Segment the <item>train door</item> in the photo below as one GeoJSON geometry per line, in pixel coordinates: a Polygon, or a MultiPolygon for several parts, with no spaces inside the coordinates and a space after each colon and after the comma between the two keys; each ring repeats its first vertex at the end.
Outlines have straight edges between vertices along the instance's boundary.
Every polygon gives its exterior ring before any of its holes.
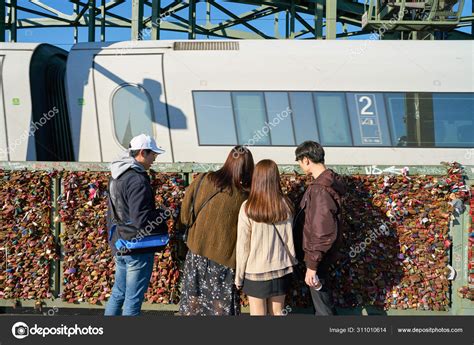
{"type": "Polygon", "coordinates": [[[159,145],[166,150],[165,154],[158,156],[157,161],[166,162],[173,162],[172,155],[163,79],[162,62],[163,54],[107,55],[100,54],[95,56],[94,63],[94,83],[97,111],[97,116],[102,156],[102,161],[113,161],[127,148],[131,138],[141,133],[145,133],[154,137],[159,145]]]}
{"type": "Polygon", "coordinates": [[[0,161],[8,161],[9,158],[6,127],[5,118],[3,92],[3,64],[4,56],[0,56],[0,161]]]}

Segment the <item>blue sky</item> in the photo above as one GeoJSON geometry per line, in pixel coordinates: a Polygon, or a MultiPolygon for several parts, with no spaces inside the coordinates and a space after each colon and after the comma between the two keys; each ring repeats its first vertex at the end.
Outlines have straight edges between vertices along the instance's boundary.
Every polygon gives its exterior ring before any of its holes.
{"type": "MultiPolygon", "coordinates": [[[[57,45],[67,50],[73,45],[73,28],[42,28],[40,29],[22,29],[18,31],[18,42],[45,42],[57,45]]],[[[107,28],[106,33],[106,41],[121,41],[130,39],[130,29],[114,28],[107,28]]],[[[252,22],[258,29],[270,35],[274,34],[273,15],[252,22]]],[[[42,0],[46,4],[52,6],[67,14],[73,14],[73,4],[65,0],[42,0]]],[[[224,1],[218,3],[223,5],[228,9],[238,14],[246,12],[255,8],[256,6],[231,3],[224,1]]],[[[119,5],[112,12],[127,17],[131,17],[131,2],[130,0],[125,4],[119,5]]],[[[174,32],[162,31],[161,36],[162,39],[187,39],[187,34],[174,32]]],[[[204,23],[206,14],[206,3],[197,3],[197,23],[204,23]]],[[[217,23],[228,19],[228,16],[215,9],[211,14],[211,22],[217,23]]],[[[465,1],[463,13],[466,16],[472,14],[472,1],[465,1]]],[[[79,28],[79,41],[83,42],[87,41],[88,32],[86,28],[79,28]]],[[[285,28],[284,15],[282,12],[279,17],[280,25],[280,35],[284,37],[285,28]]],[[[22,6],[41,10],[36,6],[31,4],[26,0],[18,0],[18,4],[22,6]]],[[[35,17],[35,15],[19,12],[19,18],[31,17],[35,17]]],[[[148,6],[145,6],[145,16],[152,14],[148,6]]],[[[358,30],[358,27],[352,26],[347,26],[350,32],[358,30]]],[[[100,40],[100,29],[97,29],[96,36],[96,40],[100,40]]],[[[187,9],[179,13],[183,17],[187,16],[187,9]]],[[[302,26],[297,22],[296,31],[302,30],[302,26]]],[[[313,18],[309,15],[302,16],[312,22],[313,18]]],[[[235,29],[248,30],[242,26],[236,26],[235,29]]],[[[470,27],[460,29],[463,31],[470,32],[470,27]]],[[[161,2],[166,5],[172,0],[165,0],[161,2]]],[[[363,39],[369,36],[357,36],[356,39],[363,39]]],[[[342,25],[338,25],[338,31],[342,33],[342,25]]],[[[208,38],[204,36],[198,36],[198,38],[208,38]]],[[[359,0],[360,3],[365,1],[359,0]]],[[[100,4],[100,0],[96,2],[100,4]]]]}

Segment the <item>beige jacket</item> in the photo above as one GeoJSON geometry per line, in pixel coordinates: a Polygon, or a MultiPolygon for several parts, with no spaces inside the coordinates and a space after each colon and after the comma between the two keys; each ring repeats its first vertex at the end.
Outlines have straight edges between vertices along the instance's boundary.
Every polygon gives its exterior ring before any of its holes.
{"type": "Polygon", "coordinates": [[[236,273],[235,284],[242,287],[245,273],[264,273],[282,269],[295,265],[297,262],[294,247],[292,229],[292,217],[288,218],[286,221],[275,224],[278,231],[291,255],[291,257],[285,249],[272,224],[260,223],[253,221],[246,215],[245,210],[246,200],[240,208],[237,231],[236,260],[236,273]]]}

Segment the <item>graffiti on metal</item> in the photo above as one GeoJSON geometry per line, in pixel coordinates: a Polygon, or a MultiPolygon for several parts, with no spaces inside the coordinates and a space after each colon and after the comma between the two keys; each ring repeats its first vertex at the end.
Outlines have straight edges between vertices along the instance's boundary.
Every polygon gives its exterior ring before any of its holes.
{"type": "MultiPolygon", "coordinates": [[[[379,175],[384,174],[397,175],[401,175],[406,172],[410,175],[425,175],[438,176],[446,174],[446,166],[441,165],[423,166],[404,166],[390,165],[392,166],[368,165],[353,166],[345,165],[329,165],[328,167],[340,174],[349,175],[354,175],[358,174],[367,175],[379,175]]],[[[0,162],[0,169],[9,170],[43,170],[50,171],[54,170],[81,171],[108,171],[110,168],[110,163],[104,162],[40,162],[32,161],[30,162],[0,162]]],[[[186,173],[214,171],[220,168],[223,164],[215,163],[177,162],[179,163],[155,163],[151,168],[158,172],[177,172],[186,173]]],[[[303,174],[298,165],[279,165],[279,169],[282,174],[303,174]]],[[[474,166],[464,166],[465,173],[470,180],[474,179],[474,166]]]]}

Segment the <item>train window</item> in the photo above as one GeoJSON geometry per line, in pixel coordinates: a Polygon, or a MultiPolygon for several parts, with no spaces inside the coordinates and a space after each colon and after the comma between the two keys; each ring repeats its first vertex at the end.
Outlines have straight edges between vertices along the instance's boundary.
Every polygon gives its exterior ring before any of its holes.
{"type": "Polygon", "coordinates": [[[3,81],[2,75],[3,67],[3,61],[4,57],[0,55],[0,161],[5,161],[9,160],[9,153],[6,132],[6,118],[4,115],[3,90],[3,85],[2,81],[3,81]]]}
{"type": "Polygon", "coordinates": [[[465,93],[461,94],[439,94],[410,92],[404,93],[336,92],[240,92],[194,92],[194,98],[199,139],[200,144],[209,145],[227,145],[294,146],[306,140],[317,141],[326,146],[382,146],[405,147],[474,147],[474,95],[465,93]]]}
{"type": "Polygon", "coordinates": [[[314,101],[316,106],[317,120],[322,145],[333,146],[352,146],[352,141],[346,107],[346,102],[344,93],[328,93],[313,93],[314,101]]]}
{"type": "Polygon", "coordinates": [[[113,123],[116,137],[119,142],[124,148],[128,148],[129,143],[132,138],[140,133],[144,133],[153,136],[153,125],[152,104],[151,99],[146,90],[139,86],[129,84],[120,87],[112,96],[112,101],[113,123]]]}
{"type": "Polygon", "coordinates": [[[244,145],[270,145],[270,138],[271,134],[269,130],[264,129],[269,127],[265,123],[267,120],[265,111],[264,92],[233,92],[232,96],[235,118],[238,137],[238,143],[244,145]]]}
{"type": "Polygon", "coordinates": [[[271,132],[271,141],[272,145],[291,146],[295,145],[295,140],[293,130],[291,111],[289,104],[288,96],[287,92],[265,92],[265,100],[267,113],[268,125],[271,132]]]}
{"type": "Polygon", "coordinates": [[[350,116],[352,135],[355,146],[391,146],[391,143],[384,104],[384,99],[382,94],[376,93],[346,93],[348,108],[350,116]]]}
{"type": "Polygon", "coordinates": [[[234,121],[231,96],[230,92],[193,92],[196,113],[196,117],[199,140],[200,145],[237,145],[237,140],[234,121]]]}
{"type": "Polygon", "coordinates": [[[388,93],[384,95],[386,104],[390,127],[392,135],[392,145],[402,147],[407,146],[407,126],[406,105],[405,94],[401,93],[388,93]]]}
{"type": "Polygon", "coordinates": [[[472,94],[432,93],[411,93],[387,93],[385,96],[392,138],[393,146],[424,147],[474,147],[474,99],[472,94]]]}
{"type": "Polygon", "coordinates": [[[445,94],[433,93],[433,109],[435,142],[435,146],[440,147],[474,147],[474,98],[473,94],[445,94]]]}
{"type": "Polygon", "coordinates": [[[316,120],[312,96],[310,92],[290,92],[289,94],[295,133],[297,143],[299,144],[305,141],[310,140],[319,142],[319,137],[317,129],[316,120]]]}

